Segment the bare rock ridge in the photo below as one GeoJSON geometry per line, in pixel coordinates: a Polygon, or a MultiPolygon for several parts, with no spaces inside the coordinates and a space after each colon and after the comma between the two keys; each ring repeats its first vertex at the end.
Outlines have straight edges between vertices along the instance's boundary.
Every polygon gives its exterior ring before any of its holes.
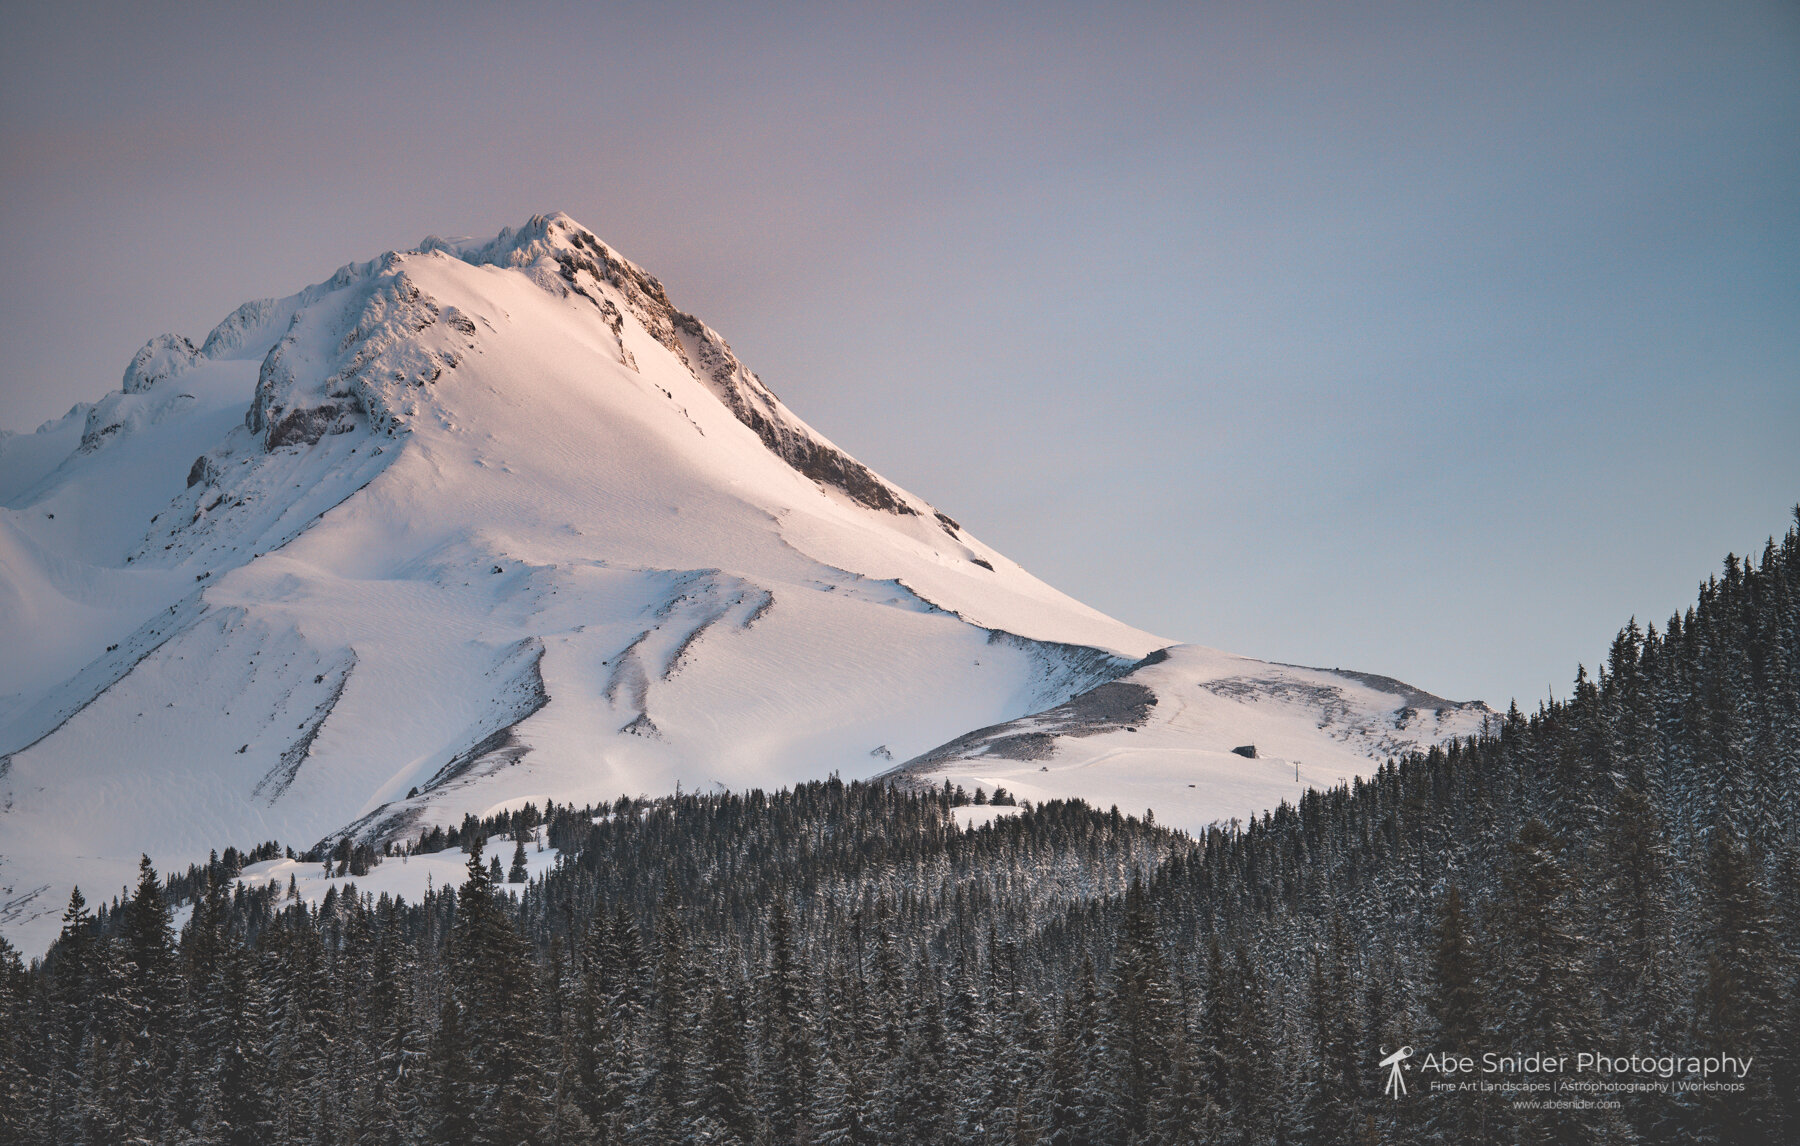
{"type": "Polygon", "coordinates": [[[1404,701],[1403,709],[1441,713],[1463,710],[1491,712],[1486,704],[1480,701],[1451,701],[1391,677],[1339,668],[1325,669],[1294,665],[1283,665],[1282,667],[1300,668],[1310,672],[1328,672],[1400,697],[1404,701]]]}
{"type": "Polygon", "coordinates": [[[1016,720],[976,730],[898,766],[892,775],[910,777],[933,773],[941,764],[977,756],[1009,761],[1040,761],[1054,757],[1059,738],[1082,738],[1118,730],[1130,730],[1143,725],[1159,700],[1154,690],[1141,684],[1115,680],[1103,683],[1049,709],[1016,720]]]}

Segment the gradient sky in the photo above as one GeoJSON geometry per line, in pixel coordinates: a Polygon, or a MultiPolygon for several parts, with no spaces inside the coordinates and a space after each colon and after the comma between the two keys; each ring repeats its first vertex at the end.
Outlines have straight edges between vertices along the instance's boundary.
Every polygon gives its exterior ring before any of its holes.
{"type": "Polygon", "coordinates": [[[13,3],[0,14],[0,427],[26,429],[112,387],[143,340],[168,329],[197,339],[242,299],[293,292],[345,263],[437,235],[487,235],[542,210],[564,209],[654,273],[816,428],[1062,589],[1141,628],[1272,659],[1387,673],[1450,696],[1534,702],[1597,660],[1628,615],[1662,622],[1730,550],[1758,549],[1800,499],[1800,4],[1780,3],[879,6],[529,5],[94,7],[13,3]]]}

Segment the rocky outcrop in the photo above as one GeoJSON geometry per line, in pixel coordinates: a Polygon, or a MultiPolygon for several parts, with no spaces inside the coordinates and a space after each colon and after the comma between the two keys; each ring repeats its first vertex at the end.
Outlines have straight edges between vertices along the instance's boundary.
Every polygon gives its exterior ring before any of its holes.
{"type": "Polygon", "coordinates": [[[917,782],[948,763],[978,756],[1009,761],[1033,761],[1047,759],[1054,755],[1057,739],[1065,737],[1085,737],[1143,726],[1158,700],[1153,689],[1134,682],[1115,680],[1096,686],[1050,709],[1021,718],[972,731],[884,773],[887,778],[917,782]]]}
{"type": "Polygon", "coordinates": [[[347,283],[338,300],[326,299],[297,311],[287,331],[265,357],[245,423],[268,450],[314,443],[329,434],[344,433],[363,425],[378,433],[395,434],[416,405],[409,392],[435,383],[445,370],[454,369],[473,344],[475,325],[466,320],[440,325],[441,308],[405,274],[400,256],[390,254],[363,282],[347,283]]]}
{"type": "Polygon", "coordinates": [[[191,368],[200,353],[185,337],[174,334],[163,334],[151,339],[135,354],[123,375],[122,387],[123,393],[132,394],[147,391],[159,381],[179,374],[191,368]]]}

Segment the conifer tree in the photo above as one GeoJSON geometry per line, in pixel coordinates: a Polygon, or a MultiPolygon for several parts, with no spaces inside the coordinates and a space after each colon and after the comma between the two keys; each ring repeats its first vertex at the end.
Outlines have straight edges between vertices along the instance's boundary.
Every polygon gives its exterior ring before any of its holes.
{"type": "Polygon", "coordinates": [[[691,1109],[695,1139],[730,1146],[749,1143],[754,1133],[753,1110],[749,1094],[747,1062],[742,1039],[742,1024],[736,1005],[719,982],[712,985],[706,1007],[697,1092],[691,1109]]]}
{"type": "Polygon", "coordinates": [[[1352,949],[1341,915],[1333,914],[1325,949],[1313,952],[1307,987],[1307,1025],[1310,1037],[1309,1069],[1301,1095],[1300,1139],[1311,1146],[1356,1143],[1361,1101],[1361,1066],[1357,1033],[1354,970],[1351,965],[1352,949]]]}
{"type": "MultiPolygon", "coordinates": [[[[1698,1032],[1708,1053],[1729,1053],[1738,1057],[1755,1056],[1767,1064],[1773,1078],[1793,1069],[1794,1049],[1779,1042],[1777,1028],[1782,1012],[1782,961],[1769,904],[1750,863],[1728,828],[1714,831],[1705,872],[1709,930],[1705,938],[1705,971],[1695,1009],[1698,1032]]],[[[1719,1141],[1754,1146],[1785,1141],[1776,1090],[1766,1085],[1738,1094],[1706,1096],[1719,1141]]]]}
{"type": "Polygon", "coordinates": [[[1175,1033],[1170,985],[1149,902],[1142,881],[1135,878],[1127,894],[1114,970],[1111,1017],[1115,1056],[1113,1129],[1127,1136],[1146,1137],[1159,1122],[1168,1102],[1168,1063],[1175,1033]]]}
{"type": "MultiPolygon", "coordinates": [[[[1047,1119],[1047,1139],[1050,1146],[1090,1146],[1094,1114],[1087,1106],[1088,1094],[1082,1052],[1084,1038],[1091,1038],[1091,1032],[1083,1032],[1081,1013],[1073,1001],[1066,1005],[1052,1044],[1049,1059],[1050,1108],[1047,1119]]],[[[1097,1022],[1097,1012],[1092,1018],[1097,1022]]]]}
{"type": "Polygon", "coordinates": [[[209,1063],[208,1083],[201,1096],[201,1124],[212,1139],[227,1146],[253,1146],[270,1141],[272,1126],[271,1096],[267,1074],[265,1007],[266,998],[247,952],[227,946],[217,961],[200,1016],[200,1039],[209,1063]]]}
{"type": "Polygon", "coordinates": [[[1471,937],[1459,887],[1452,884],[1444,895],[1436,926],[1429,1010],[1438,1027],[1438,1045],[1449,1051],[1468,1051],[1479,1047],[1485,1023],[1485,1012],[1479,987],[1476,949],[1471,937]]]}
{"type": "Polygon", "coordinates": [[[935,971],[928,958],[922,954],[907,994],[907,1012],[901,1061],[897,1065],[900,1078],[896,1106],[898,1128],[902,1140],[924,1144],[945,1142],[952,1095],[943,1074],[946,1051],[945,1031],[935,971]]]}
{"type": "Polygon", "coordinates": [[[861,1088],[852,1073],[842,1063],[844,1055],[841,1047],[833,1045],[827,1047],[819,1062],[818,1084],[811,1096],[809,1118],[814,1141],[822,1146],[871,1146],[875,1140],[869,1129],[863,1125],[859,1114],[862,1104],[861,1088]]]}
{"type": "Polygon", "coordinates": [[[502,905],[489,869],[483,866],[479,844],[468,860],[466,879],[458,894],[459,912],[451,944],[457,974],[452,983],[458,997],[480,1099],[474,1122],[474,1142],[499,1145],[529,1137],[541,1109],[541,1045],[535,1022],[538,1005],[537,981],[528,949],[502,905]]]}
{"type": "Polygon", "coordinates": [[[434,1140],[447,1146],[470,1146],[477,1141],[476,1115],[480,1100],[480,1087],[468,1055],[460,1010],[453,998],[446,997],[443,1003],[432,1053],[432,1066],[435,1095],[432,1112],[434,1140]]]}
{"type": "Polygon", "coordinates": [[[26,1142],[31,1121],[29,1105],[33,1094],[31,1075],[34,1069],[29,1060],[31,1049],[37,1041],[37,1032],[29,1028],[27,1011],[29,983],[25,969],[16,950],[4,937],[0,937],[0,1142],[26,1142]]]}
{"type": "Polygon", "coordinates": [[[689,971],[687,941],[681,913],[680,893],[671,880],[664,890],[656,921],[656,960],[651,1007],[645,1029],[649,1039],[645,1063],[648,1078],[640,1086],[648,1105],[639,1133],[675,1141],[686,1133],[693,1040],[696,1015],[689,971]]]}
{"type": "Polygon", "coordinates": [[[805,1126],[805,1096],[812,1087],[814,1068],[813,1046],[805,1012],[805,988],[795,954],[790,916],[782,900],[777,898],[771,908],[768,932],[768,967],[763,977],[760,1038],[765,1057],[760,1102],[773,1142],[796,1142],[805,1126]]]}
{"type": "Polygon", "coordinates": [[[77,1141],[84,1136],[77,1099],[82,1089],[82,1060],[88,1036],[90,1015],[85,1003],[94,962],[93,916],[78,886],[74,888],[62,917],[62,925],[50,970],[52,974],[50,1034],[50,1074],[47,1097],[47,1113],[51,1133],[56,1142],[77,1141]]]}
{"type": "Polygon", "coordinates": [[[1510,863],[1502,878],[1493,927],[1499,1028],[1509,1045],[1557,1047],[1585,1045],[1593,1028],[1592,999],[1585,960],[1587,940],[1580,930],[1574,883],[1562,861],[1560,843],[1541,820],[1531,819],[1521,828],[1515,842],[1508,847],[1510,863]]]}
{"type": "Polygon", "coordinates": [[[1667,1023],[1677,1007],[1677,980],[1672,966],[1674,938],[1669,925],[1668,849],[1662,825],[1652,802],[1639,790],[1627,787],[1618,792],[1596,855],[1602,909],[1596,916],[1598,945],[1595,975],[1612,1022],[1608,1023],[1617,1050],[1660,1042],[1674,1034],[1667,1023]]]}

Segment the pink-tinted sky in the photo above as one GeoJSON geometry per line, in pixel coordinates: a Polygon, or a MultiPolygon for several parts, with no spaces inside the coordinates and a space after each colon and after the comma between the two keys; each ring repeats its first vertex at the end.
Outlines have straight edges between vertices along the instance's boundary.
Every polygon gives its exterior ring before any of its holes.
{"type": "Polygon", "coordinates": [[[198,337],[242,299],[291,292],[347,262],[438,234],[488,234],[541,210],[565,209],[664,279],[677,303],[709,320],[796,410],[864,461],[936,502],[1059,587],[1144,628],[1275,659],[1386,672],[1453,696],[1536,699],[1594,661],[1627,615],[1664,619],[1723,556],[1783,529],[1800,484],[1800,7],[1696,3],[1057,6],[302,5],[5,5],[0,26],[0,426],[22,430],[113,387],[135,347],[164,329],[198,337]]]}

